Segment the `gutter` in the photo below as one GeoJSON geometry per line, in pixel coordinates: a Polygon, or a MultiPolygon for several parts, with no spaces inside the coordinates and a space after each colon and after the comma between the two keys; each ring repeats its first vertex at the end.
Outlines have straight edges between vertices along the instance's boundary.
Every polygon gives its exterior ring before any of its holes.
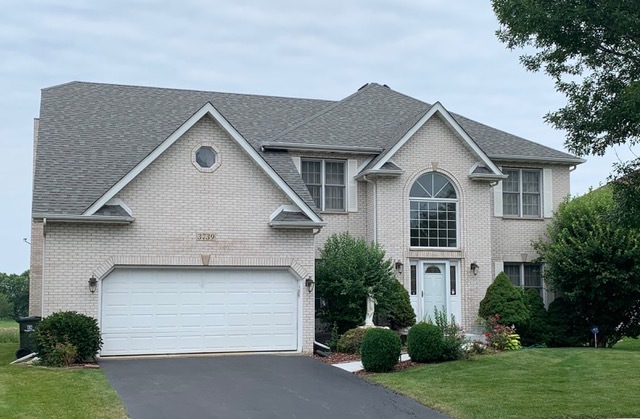
{"type": "Polygon", "coordinates": [[[513,161],[535,162],[546,163],[561,163],[575,165],[585,163],[587,159],[577,158],[545,157],[537,157],[517,155],[490,155],[489,158],[493,160],[500,161],[506,161],[504,162],[513,161]]]}
{"type": "Polygon", "coordinates": [[[354,177],[354,179],[358,180],[362,179],[366,180],[366,176],[386,176],[393,177],[400,176],[406,172],[403,170],[394,170],[384,169],[376,170],[370,169],[361,173],[354,177]]]}
{"type": "Polygon", "coordinates": [[[342,146],[334,145],[310,144],[285,143],[281,142],[276,142],[274,143],[263,143],[261,146],[262,151],[268,150],[282,150],[305,151],[322,151],[346,153],[367,154],[379,154],[384,150],[379,147],[342,146]]]}
{"type": "Polygon", "coordinates": [[[314,228],[320,229],[326,225],[326,223],[319,223],[311,221],[271,221],[267,224],[271,227],[275,228],[288,229],[314,228]]]}
{"type": "Polygon", "coordinates": [[[129,224],[135,221],[135,218],[130,216],[117,216],[95,215],[88,216],[82,215],[48,214],[42,213],[35,213],[31,215],[33,219],[41,219],[46,220],[49,222],[83,223],[106,224],[129,224]]]}

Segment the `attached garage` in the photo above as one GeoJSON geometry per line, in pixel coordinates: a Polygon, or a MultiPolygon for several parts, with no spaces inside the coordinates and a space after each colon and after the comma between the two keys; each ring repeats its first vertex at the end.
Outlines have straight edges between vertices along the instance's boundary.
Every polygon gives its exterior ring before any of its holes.
{"type": "Polygon", "coordinates": [[[103,341],[102,356],[119,355],[260,351],[299,351],[299,282],[290,271],[278,269],[219,268],[215,269],[196,268],[190,269],[152,268],[116,268],[101,283],[101,308],[100,323],[103,341]]]}

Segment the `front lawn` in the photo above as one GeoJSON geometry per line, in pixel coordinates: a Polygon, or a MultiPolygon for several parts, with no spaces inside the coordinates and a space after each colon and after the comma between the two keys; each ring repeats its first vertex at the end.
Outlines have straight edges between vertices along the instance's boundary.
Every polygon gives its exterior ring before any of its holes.
{"type": "Polygon", "coordinates": [[[521,350],[493,355],[478,356],[462,361],[425,365],[398,372],[366,376],[371,380],[413,398],[426,405],[455,417],[640,417],[640,340],[626,339],[611,349],[577,348],[540,349],[521,350]]]}
{"type": "Polygon", "coordinates": [[[17,343],[0,343],[0,418],[128,418],[126,412],[119,398],[108,382],[106,377],[100,369],[60,369],[36,367],[21,365],[9,365],[15,358],[14,352],[18,347],[17,343]]]}

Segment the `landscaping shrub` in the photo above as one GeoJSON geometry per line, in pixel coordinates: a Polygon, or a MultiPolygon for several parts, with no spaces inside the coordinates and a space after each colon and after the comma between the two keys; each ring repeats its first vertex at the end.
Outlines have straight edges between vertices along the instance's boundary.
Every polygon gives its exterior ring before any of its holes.
{"type": "Polygon", "coordinates": [[[483,319],[488,320],[492,318],[495,314],[499,314],[499,320],[502,325],[519,325],[525,323],[529,318],[529,310],[525,304],[522,290],[514,286],[506,274],[501,272],[487,290],[484,299],[480,302],[479,315],[483,319]]]}
{"type": "Polygon", "coordinates": [[[535,289],[527,289],[524,296],[525,302],[530,314],[529,320],[517,326],[517,330],[523,346],[545,345],[549,339],[548,313],[544,306],[543,300],[535,289]]]}
{"type": "Polygon", "coordinates": [[[549,336],[547,345],[551,347],[563,347],[584,346],[589,340],[589,325],[579,316],[571,303],[560,296],[550,303],[548,311],[548,328],[549,336]]]}
{"type": "Polygon", "coordinates": [[[391,371],[398,362],[401,352],[402,345],[400,337],[392,330],[379,328],[372,328],[367,330],[362,340],[361,349],[361,361],[366,371],[373,372],[382,372],[391,371]]]}
{"type": "Polygon", "coordinates": [[[360,349],[362,340],[364,336],[368,329],[362,328],[355,328],[349,330],[342,335],[337,341],[336,350],[339,352],[354,354],[360,353],[360,349]]]}
{"type": "Polygon", "coordinates": [[[464,336],[464,330],[455,321],[455,317],[452,315],[449,321],[444,310],[440,310],[436,307],[434,311],[435,324],[441,332],[443,337],[442,344],[442,355],[439,361],[444,361],[457,360],[463,358],[466,354],[465,349],[467,342],[466,338],[464,336]]]}
{"type": "Polygon", "coordinates": [[[68,343],[56,343],[52,348],[48,356],[47,360],[46,365],[50,366],[59,367],[64,367],[74,364],[77,354],[77,349],[74,344],[68,343]]]}
{"type": "Polygon", "coordinates": [[[516,332],[514,327],[501,324],[500,319],[500,315],[496,314],[487,321],[485,327],[486,333],[485,335],[490,346],[495,349],[500,351],[509,350],[516,350],[521,348],[520,337],[516,332]]]}
{"type": "Polygon", "coordinates": [[[317,313],[325,324],[337,324],[338,332],[342,334],[348,330],[364,323],[366,311],[366,297],[371,293],[378,302],[383,304],[389,289],[396,281],[391,259],[386,259],[384,251],[380,245],[375,243],[368,243],[360,238],[356,238],[345,232],[333,235],[328,238],[320,252],[321,259],[316,263],[316,293],[325,303],[316,307],[317,313]]]}
{"type": "Polygon", "coordinates": [[[407,338],[407,351],[411,359],[416,362],[433,362],[441,360],[443,357],[444,350],[443,335],[441,330],[435,324],[421,322],[413,326],[409,331],[407,338]]]}
{"type": "Polygon", "coordinates": [[[44,365],[60,365],[60,361],[68,359],[75,348],[75,353],[73,357],[74,362],[81,362],[95,357],[102,345],[100,334],[96,319],[73,311],[55,313],[43,319],[36,327],[33,337],[35,349],[44,365]]]}
{"type": "Polygon", "coordinates": [[[14,315],[14,306],[7,295],[0,293],[0,320],[6,320],[13,319],[14,315]]]}
{"type": "Polygon", "coordinates": [[[406,289],[400,282],[396,280],[390,286],[387,293],[382,296],[379,305],[379,309],[386,318],[391,328],[397,330],[412,326],[415,324],[416,315],[411,305],[409,293],[406,289]]]}

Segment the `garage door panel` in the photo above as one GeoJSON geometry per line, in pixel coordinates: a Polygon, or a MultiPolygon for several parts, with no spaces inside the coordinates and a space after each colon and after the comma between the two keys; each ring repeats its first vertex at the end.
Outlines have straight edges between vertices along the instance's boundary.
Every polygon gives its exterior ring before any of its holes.
{"type": "Polygon", "coordinates": [[[131,269],[117,269],[104,280],[102,286],[102,306],[101,325],[104,343],[102,355],[248,351],[265,351],[296,350],[298,346],[298,283],[287,271],[234,269],[224,270],[131,269]]]}

